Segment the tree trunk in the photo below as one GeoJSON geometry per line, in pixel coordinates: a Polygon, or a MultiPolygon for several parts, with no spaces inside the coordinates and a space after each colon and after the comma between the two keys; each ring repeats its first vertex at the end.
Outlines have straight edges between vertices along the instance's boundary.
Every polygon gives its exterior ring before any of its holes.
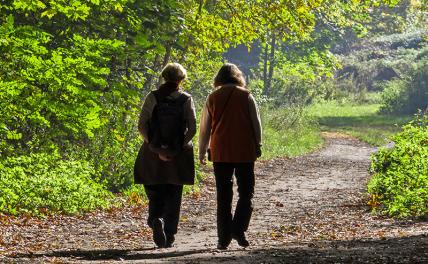
{"type": "MultiPolygon", "coordinates": [[[[172,44],[168,43],[167,42],[166,49],[163,59],[161,67],[161,69],[166,66],[168,62],[170,59],[172,47],[172,44]]],[[[161,79],[160,75],[158,81],[157,86],[161,85],[162,81],[162,77],[161,79]]]]}
{"type": "Polygon", "coordinates": [[[266,94],[267,94],[268,88],[268,78],[267,74],[268,64],[268,45],[269,44],[265,43],[265,47],[263,53],[263,88],[263,93],[266,94]]]}
{"type": "Polygon", "coordinates": [[[271,40],[270,50],[269,61],[269,70],[267,80],[267,93],[270,94],[271,90],[272,81],[275,63],[275,57],[276,41],[276,37],[274,33],[272,33],[271,40]]]}
{"type": "Polygon", "coordinates": [[[161,68],[162,66],[162,68],[166,66],[170,58],[171,54],[171,47],[172,45],[168,43],[166,47],[166,52],[165,52],[162,64],[161,68]]]}
{"type": "MultiPolygon", "coordinates": [[[[150,90],[154,90],[152,89],[153,81],[155,76],[154,75],[149,73],[148,75],[146,72],[145,76],[146,75],[145,81],[143,87],[143,91],[146,93],[150,91],[150,90]]],[[[158,68],[160,68],[160,56],[161,55],[157,54],[154,59],[152,66],[153,71],[156,72],[158,71],[158,68]]]]}

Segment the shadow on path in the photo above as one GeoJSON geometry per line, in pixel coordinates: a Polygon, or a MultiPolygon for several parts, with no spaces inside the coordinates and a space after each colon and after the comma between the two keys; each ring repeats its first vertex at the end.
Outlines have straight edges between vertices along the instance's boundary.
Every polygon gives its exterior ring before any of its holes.
{"type": "Polygon", "coordinates": [[[214,257],[209,257],[191,258],[181,263],[264,263],[291,263],[295,264],[320,263],[396,263],[428,263],[428,235],[424,234],[410,237],[375,240],[326,241],[297,245],[290,245],[290,247],[281,248],[259,249],[250,250],[239,256],[235,255],[231,256],[223,255],[218,255],[214,257]]]}
{"type": "Polygon", "coordinates": [[[66,258],[70,258],[79,261],[121,261],[154,260],[178,263],[229,263],[233,262],[240,263],[292,263],[296,264],[305,263],[428,263],[428,234],[423,234],[409,237],[372,240],[328,241],[311,242],[306,244],[291,245],[287,247],[277,248],[238,250],[229,250],[222,252],[212,249],[207,249],[180,251],[171,251],[163,252],[154,248],[145,248],[129,250],[84,250],[54,251],[50,253],[42,254],[22,254],[14,256],[14,258],[27,258],[32,259],[49,257],[66,258]],[[205,254],[215,252],[215,254],[205,254]]]}
{"type": "Polygon", "coordinates": [[[72,258],[78,260],[94,261],[99,260],[133,260],[156,259],[165,259],[177,257],[181,257],[190,255],[195,254],[200,254],[209,252],[214,250],[210,249],[191,250],[185,251],[171,251],[163,252],[153,247],[149,248],[144,248],[128,250],[111,249],[103,250],[67,250],[48,252],[44,254],[43,253],[33,254],[18,254],[13,257],[16,258],[28,258],[32,259],[39,258],[51,257],[64,258],[72,258]],[[141,253],[146,252],[148,253],[141,253]]]}

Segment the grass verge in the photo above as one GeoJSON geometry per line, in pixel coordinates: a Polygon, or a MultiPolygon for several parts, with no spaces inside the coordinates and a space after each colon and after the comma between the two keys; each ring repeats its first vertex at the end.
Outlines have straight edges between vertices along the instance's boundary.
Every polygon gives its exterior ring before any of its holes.
{"type": "Polygon", "coordinates": [[[348,104],[342,104],[335,101],[329,101],[327,102],[317,103],[310,106],[306,109],[308,115],[318,121],[321,131],[330,131],[346,133],[358,138],[374,146],[380,146],[386,144],[391,136],[401,130],[401,126],[412,120],[412,116],[398,116],[382,115],[378,114],[380,104],[367,104],[357,105],[346,103],[348,104]]]}
{"type": "Polygon", "coordinates": [[[312,151],[322,146],[324,141],[320,135],[320,131],[317,123],[306,115],[300,109],[286,108],[273,109],[263,108],[261,111],[262,115],[263,131],[263,140],[262,155],[261,159],[264,160],[285,156],[289,157],[301,155],[312,151]]]}

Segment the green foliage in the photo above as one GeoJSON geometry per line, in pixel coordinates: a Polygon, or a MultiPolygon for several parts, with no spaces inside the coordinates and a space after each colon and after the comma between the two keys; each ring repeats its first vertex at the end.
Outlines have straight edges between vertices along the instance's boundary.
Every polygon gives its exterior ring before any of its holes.
{"type": "Polygon", "coordinates": [[[410,28],[417,26],[424,27],[421,25],[424,21],[424,14],[421,8],[425,0],[403,0],[399,1],[396,1],[396,5],[394,6],[389,5],[386,3],[382,5],[378,8],[374,10],[372,15],[373,19],[366,25],[370,29],[368,33],[371,35],[387,34],[389,35],[393,33],[400,33],[410,28]]]}
{"type": "Polygon", "coordinates": [[[394,114],[404,114],[415,113],[419,110],[428,110],[428,60],[425,60],[420,63],[416,64],[415,68],[406,79],[388,82],[382,94],[382,106],[379,110],[383,113],[394,114]]]}
{"type": "Polygon", "coordinates": [[[138,146],[141,142],[136,127],[142,91],[145,75],[132,69],[152,58],[154,53],[164,50],[158,38],[164,34],[157,28],[168,25],[168,10],[177,6],[166,1],[161,5],[147,1],[140,4],[125,0],[119,1],[51,1],[47,4],[43,1],[10,1],[10,5],[1,5],[0,28],[0,155],[5,156],[27,155],[28,151],[59,151],[62,156],[87,160],[101,176],[111,190],[116,191],[132,182],[132,168],[138,146]],[[157,12],[164,12],[164,16],[158,19],[157,12]],[[140,55],[150,46],[152,51],[140,55]],[[140,12],[146,11],[143,22],[140,12]]]}
{"type": "Polygon", "coordinates": [[[388,214],[392,216],[407,217],[411,216],[416,217],[428,216],[428,117],[426,116],[420,116],[403,127],[403,131],[393,136],[392,139],[395,143],[394,147],[390,148],[383,148],[372,156],[371,170],[374,173],[368,185],[368,191],[372,196],[372,205],[377,211],[388,214]]]}
{"type": "Polygon", "coordinates": [[[128,120],[130,126],[109,125],[100,130],[98,136],[88,144],[88,148],[84,150],[77,148],[72,155],[73,156],[81,157],[93,164],[94,168],[100,175],[108,189],[114,192],[117,192],[129,185],[133,182],[133,167],[139,148],[142,143],[142,139],[136,132],[135,126],[131,126],[131,120],[128,120]]]}
{"type": "Polygon", "coordinates": [[[422,63],[426,59],[426,55],[428,51],[428,43],[426,37],[428,31],[424,28],[392,35],[380,36],[363,40],[358,45],[354,45],[354,50],[340,56],[340,60],[343,67],[336,72],[337,79],[336,88],[349,94],[365,93],[367,91],[382,91],[388,81],[405,80],[411,75],[414,70],[414,65],[422,63]]]}
{"type": "Polygon", "coordinates": [[[269,95],[272,99],[273,103],[278,106],[284,106],[297,105],[301,106],[310,104],[314,98],[328,94],[327,86],[323,85],[332,77],[332,73],[338,66],[336,59],[330,52],[317,52],[313,51],[308,54],[299,58],[292,58],[288,59],[285,52],[281,59],[283,60],[278,66],[271,81],[271,85],[269,95]]]}
{"type": "Polygon", "coordinates": [[[97,208],[106,208],[110,205],[112,197],[111,193],[107,191],[103,184],[92,179],[98,177],[94,169],[89,162],[81,160],[63,160],[55,153],[50,154],[42,153],[25,156],[7,158],[0,162],[0,212],[11,214],[25,214],[48,215],[60,212],[70,214],[78,213],[93,210],[97,208]]]}
{"type": "MultiPolygon", "coordinates": [[[[157,88],[159,72],[168,61],[180,61],[189,71],[189,80],[184,85],[186,90],[194,94],[196,101],[201,104],[211,89],[212,78],[223,62],[222,53],[230,47],[240,44],[250,45],[255,40],[265,41],[270,33],[283,43],[294,44],[302,40],[308,41],[299,49],[304,51],[304,56],[283,56],[277,51],[278,70],[273,74],[279,100],[298,106],[320,92],[313,92],[323,78],[328,78],[337,64],[333,55],[324,47],[317,49],[307,48],[325,34],[312,34],[321,21],[336,28],[360,28],[360,22],[366,19],[365,11],[377,4],[370,1],[245,1],[192,1],[76,0],[71,1],[59,0],[5,0],[0,3],[0,154],[2,193],[1,210],[10,213],[48,213],[59,212],[74,213],[107,206],[110,198],[104,187],[114,192],[124,190],[132,184],[132,166],[141,141],[136,128],[141,104],[148,91],[157,88]],[[68,192],[61,201],[60,192],[68,192]],[[5,201],[6,189],[10,195],[5,201]],[[50,157],[45,153],[58,153],[50,157]],[[43,186],[52,186],[46,191],[43,186]],[[27,194],[24,190],[34,190],[27,194]],[[38,177],[25,177],[34,174],[38,177]]],[[[276,130],[267,130],[277,142],[296,142],[291,138],[285,138],[276,130]]],[[[296,138],[298,129],[308,128],[310,123],[300,122],[290,130],[296,138]]],[[[266,100],[266,92],[255,87],[257,98],[266,100]]],[[[288,154],[281,149],[274,153],[288,154]]],[[[315,135],[314,129],[307,134],[315,135]]],[[[285,53],[287,45],[280,52],[285,53]]],[[[279,124],[275,129],[283,129],[279,124]]],[[[301,153],[294,149],[292,153],[301,153]]]]}
{"type": "Polygon", "coordinates": [[[191,94],[194,100],[197,107],[202,106],[205,101],[207,96],[213,89],[213,80],[215,75],[221,67],[223,63],[220,58],[214,56],[204,55],[187,54],[185,60],[184,65],[190,69],[188,72],[188,79],[186,79],[183,85],[184,89],[191,94]]]}
{"type": "Polygon", "coordinates": [[[145,193],[144,186],[140,184],[132,184],[127,187],[127,188],[122,190],[122,194],[127,198],[127,202],[132,205],[142,205],[146,200],[147,202],[147,197],[145,193]]]}
{"type": "Polygon", "coordinates": [[[52,144],[61,147],[66,143],[72,140],[80,140],[94,137],[94,131],[107,121],[100,117],[103,109],[100,99],[107,84],[105,77],[111,72],[105,65],[109,60],[107,55],[117,51],[122,45],[121,41],[100,39],[94,40],[74,35],[64,43],[64,47],[48,48],[56,41],[51,34],[30,26],[19,26],[15,24],[13,16],[9,15],[5,23],[0,26],[0,33],[2,40],[0,47],[2,61],[0,69],[0,126],[4,128],[0,133],[0,140],[6,148],[2,149],[3,154],[8,155],[21,149],[10,147],[27,144],[35,149],[52,148],[52,144]],[[11,132],[20,137],[10,137],[11,132]]]}
{"type": "Polygon", "coordinates": [[[405,104],[408,99],[409,98],[402,98],[406,93],[406,81],[402,80],[394,80],[396,81],[391,81],[386,84],[383,91],[381,95],[383,104],[381,108],[380,109],[381,112],[386,113],[393,113],[397,110],[405,108],[405,104]]]}

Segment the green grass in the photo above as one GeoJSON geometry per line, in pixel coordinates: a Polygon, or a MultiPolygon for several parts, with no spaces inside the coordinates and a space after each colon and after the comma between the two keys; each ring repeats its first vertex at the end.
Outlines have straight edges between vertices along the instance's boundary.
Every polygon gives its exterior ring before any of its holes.
{"type": "Polygon", "coordinates": [[[262,155],[261,159],[264,160],[285,156],[289,157],[301,155],[312,151],[322,146],[323,140],[320,135],[320,131],[317,124],[304,115],[300,115],[296,109],[290,109],[286,108],[274,109],[263,108],[261,109],[263,128],[263,140],[262,155]]]}
{"type": "Polygon", "coordinates": [[[263,151],[261,159],[266,160],[278,157],[285,157],[283,156],[291,157],[301,155],[312,151],[322,146],[323,140],[320,136],[319,129],[307,126],[299,129],[292,129],[280,131],[274,129],[270,127],[266,127],[264,130],[264,139],[262,151],[263,151]]]}
{"type": "Polygon", "coordinates": [[[401,130],[401,126],[405,124],[412,119],[412,116],[397,116],[381,115],[377,113],[380,106],[379,104],[369,104],[355,105],[347,103],[343,104],[333,101],[314,104],[307,108],[307,112],[310,117],[315,118],[318,122],[322,131],[329,131],[342,132],[356,137],[372,145],[378,146],[383,145],[389,141],[388,138],[401,130]]]}

